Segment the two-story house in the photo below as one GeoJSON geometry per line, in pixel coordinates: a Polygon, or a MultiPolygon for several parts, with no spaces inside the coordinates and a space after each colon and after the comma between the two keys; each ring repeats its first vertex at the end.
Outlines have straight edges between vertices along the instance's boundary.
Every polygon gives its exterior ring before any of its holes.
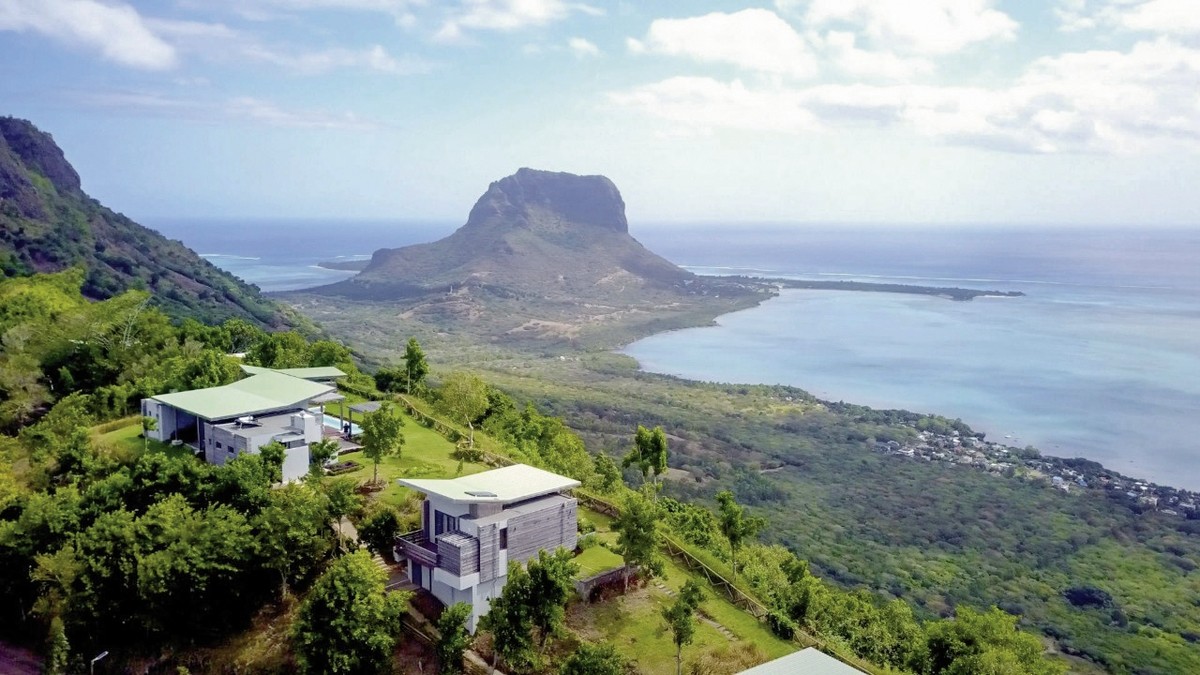
{"type": "Polygon", "coordinates": [[[426,589],[446,605],[464,602],[473,607],[467,626],[473,633],[480,617],[488,612],[491,598],[500,594],[505,584],[509,562],[524,562],[536,556],[540,550],[552,551],[559,547],[574,549],[577,543],[577,501],[564,493],[580,485],[578,481],[527,465],[515,465],[452,479],[400,479],[398,483],[425,494],[421,529],[401,536],[397,541],[397,552],[407,559],[409,576],[413,583],[426,589]]]}

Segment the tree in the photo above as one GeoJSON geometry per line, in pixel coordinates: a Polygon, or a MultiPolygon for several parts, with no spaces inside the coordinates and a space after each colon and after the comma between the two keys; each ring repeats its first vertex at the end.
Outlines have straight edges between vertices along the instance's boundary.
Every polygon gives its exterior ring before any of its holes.
{"type": "Polygon", "coordinates": [[[1021,673],[1032,675],[1057,675],[1065,671],[1065,665],[1043,657],[1043,646],[1038,638],[1017,628],[1017,618],[995,607],[983,613],[960,605],[953,620],[941,620],[927,625],[930,672],[937,674],[964,675],[975,673],[1002,675],[1021,673]]]}
{"type": "Polygon", "coordinates": [[[292,484],[269,492],[269,503],[252,521],[258,544],[258,556],[264,569],[276,572],[279,576],[282,594],[287,596],[289,584],[301,583],[331,554],[333,542],[328,517],[328,500],[315,486],[304,484],[292,484]]]}
{"type": "Polygon", "coordinates": [[[560,675],[621,675],[625,672],[623,660],[611,644],[595,645],[583,642],[578,648],[564,663],[560,671],[560,675]]]}
{"type": "Polygon", "coordinates": [[[310,463],[313,469],[319,474],[326,461],[335,456],[340,451],[340,446],[336,439],[332,438],[325,438],[309,445],[310,457],[310,463]]]}
{"type": "Polygon", "coordinates": [[[410,337],[407,343],[404,355],[406,382],[406,393],[411,394],[422,385],[429,370],[424,353],[415,337],[410,337]]]}
{"type": "Polygon", "coordinates": [[[283,444],[278,441],[272,441],[259,448],[258,454],[263,462],[270,472],[271,478],[271,484],[282,483],[283,475],[282,470],[286,457],[287,448],[283,444]]]}
{"type": "Polygon", "coordinates": [[[142,424],[144,447],[144,452],[148,451],[148,433],[151,431],[156,431],[158,428],[158,423],[156,418],[149,416],[143,416],[141,420],[142,424]]]}
{"type": "Polygon", "coordinates": [[[721,530],[728,540],[731,548],[731,565],[735,581],[737,574],[737,554],[746,540],[754,537],[766,527],[767,523],[764,518],[757,516],[745,516],[744,507],[737,503],[732,492],[728,490],[724,490],[717,494],[717,500],[720,506],[719,511],[719,522],[721,530]]]}
{"type": "Polygon", "coordinates": [[[474,430],[474,422],[487,411],[489,402],[487,384],[476,375],[463,371],[455,371],[448,376],[443,383],[440,393],[440,407],[456,421],[467,425],[470,431],[469,445],[474,448],[473,436],[474,430]]]}
{"type": "Polygon", "coordinates": [[[459,602],[446,609],[442,614],[437,623],[437,628],[440,636],[435,648],[442,673],[446,675],[460,675],[463,671],[463,656],[471,641],[471,637],[467,629],[467,621],[473,608],[467,603],[459,602]]]}
{"type": "Polygon", "coordinates": [[[51,625],[47,648],[47,656],[43,668],[44,675],[65,675],[70,659],[70,647],[62,620],[55,616],[51,621],[51,625]]]}
{"type": "Polygon", "coordinates": [[[390,507],[382,506],[368,517],[358,528],[360,539],[371,552],[391,558],[396,538],[400,532],[400,520],[395,510],[390,507]]]}
{"type": "Polygon", "coordinates": [[[293,637],[302,673],[367,673],[381,670],[388,664],[400,629],[400,617],[404,613],[408,597],[407,593],[385,591],[386,574],[375,565],[366,551],[356,551],[336,560],[316,582],[300,609],[293,630],[293,637]]]}
{"type": "Polygon", "coordinates": [[[529,609],[529,598],[532,590],[530,576],[518,562],[510,562],[506,583],[501,594],[491,600],[489,611],[481,620],[481,628],[492,634],[493,642],[493,653],[492,670],[495,671],[498,657],[502,657],[511,670],[528,670],[532,665],[536,656],[532,639],[533,624],[529,609]]]}
{"type": "Polygon", "coordinates": [[[635,433],[634,446],[625,457],[622,463],[622,467],[636,466],[640,469],[644,482],[652,474],[656,485],[660,475],[667,471],[668,447],[665,433],[661,427],[655,427],[652,431],[639,424],[635,433]]]}
{"type": "Polygon", "coordinates": [[[597,478],[597,486],[599,490],[605,493],[609,493],[621,483],[621,473],[620,469],[614,460],[606,454],[600,453],[595,456],[594,461],[594,471],[597,478]]]}
{"type": "Polygon", "coordinates": [[[533,626],[540,631],[539,651],[544,650],[547,639],[562,628],[566,604],[574,593],[574,578],[579,569],[579,565],[573,561],[572,553],[560,547],[552,555],[543,550],[539,551],[538,557],[527,564],[527,572],[530,578],[529,611],[533,626]]]}
{"type": "Polygon", "coordinates": [[[627,496],[620,514],[613,522],[612,527],[619,532],[617,550],[624,558],[626,565],[624,576],[624,588],[627,593],[630,571],[634,569],[645,576],[657,576],[663,573],[664,564],[659,554],[660,537],[657,529],[662,513],[653,500],[641,492],[633,492],[627,496]]]}
{"type": "Polygon", "coordinates": [[[385,456],[399,455],[405,441],[402,429],[404,425],[403,415],[389,402],[384,402],[378,410],[365,414],[361,425],[362,429],[363,453],[374,462],[373,484],[378,482],[378,466],[385,456]]]}
{"type": "Polygon", "coordinates": [[[305,367],[309,366],[309,345],[303,336],[295,332],[288,331],[265,334],[249,351],[246,358],[247,362],[264,367],[278,369],[305,367]]]}
{"type": "Polygon", "coordinates": [[[663,608],[662,615],[667,622],[676,648],[677,675],[682,675],[682,649],[693,642],[696,628],[695,612],[704,597],[703,591],[694,580],[688,580],[681,590],[674,604],[669,607],[663,608]]]}

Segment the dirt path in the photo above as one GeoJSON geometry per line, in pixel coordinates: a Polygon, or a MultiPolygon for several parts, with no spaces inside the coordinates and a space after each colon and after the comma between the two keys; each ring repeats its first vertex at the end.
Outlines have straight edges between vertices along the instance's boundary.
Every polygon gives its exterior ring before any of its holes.
{"type": "Polygon", "coordinates": [[[0,671],[7,675],[39,675],[41,671],[41,660],[33,653],[27,650],[4,642],[0,642],[0,671]]]}

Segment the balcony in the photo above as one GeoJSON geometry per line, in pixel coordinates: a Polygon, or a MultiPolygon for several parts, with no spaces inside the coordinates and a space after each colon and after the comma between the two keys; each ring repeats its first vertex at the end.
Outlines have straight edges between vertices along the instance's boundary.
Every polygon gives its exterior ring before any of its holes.
{"type": "Polygon", "coordinates": [[[436,567],[438,563],[438,553],[436,544],[429,541],[422,529],[400,535],[396,541],[401,555],[428,568],[436,567]]]}

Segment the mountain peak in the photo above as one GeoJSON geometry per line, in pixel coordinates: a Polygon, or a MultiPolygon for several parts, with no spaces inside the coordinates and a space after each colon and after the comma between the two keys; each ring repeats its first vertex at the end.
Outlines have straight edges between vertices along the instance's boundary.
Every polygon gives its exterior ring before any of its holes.
{"type": "Polygon", "coordinates": [[[608,178],[598,175],[582,176],[568,173],[521,168],[514,174],[493,182],[471,210],[466,227],[485,227],[491,224],[521,225],[535,229],[565,223],[581,226],[602,228],[622,233],[628,233],[628,225],[625,214],[625,205],[617,188],[608,178]]]}
{"type": "Polygon", "coordinates": [[[79,175],[66,159],[64,153],[57,145],[50,134],[42,131],[29,121],[13,117],[0,117],[0,138],[24,165],[36,171],[50,181],[56,189],[62,192],[77,193],[82,189],[79,175]]]}
{"type": "Polygon", "coordinates": [[[377,251],[358,277],[326,288],[329,293],[371,298],[408,297],[467,286],[483,288],[508,297],[551,298],[572,302],[584,298],[606,298],[614,301],[616,295],[641,296],[648,288],[677,293],[693,275],[647,250],[629,234],[624,202],[614,182],[601,175],[585,176],[523,168],[511,175],[491,183],[472,209],[466,223],[451,235],[433,243],[377,251]]]}

